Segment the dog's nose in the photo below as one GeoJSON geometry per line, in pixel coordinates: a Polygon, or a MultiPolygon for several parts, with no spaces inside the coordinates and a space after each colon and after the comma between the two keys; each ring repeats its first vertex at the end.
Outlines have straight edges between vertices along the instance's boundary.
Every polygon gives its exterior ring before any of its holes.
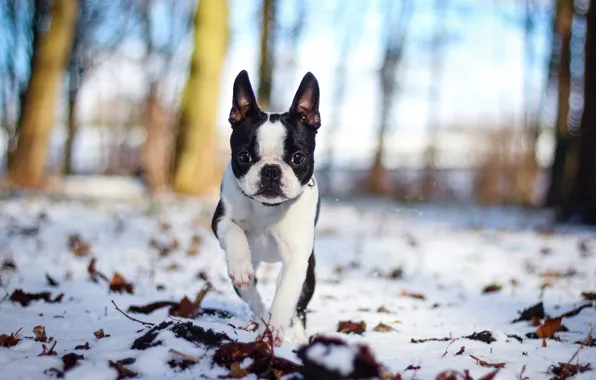
{"type": "Polygon", "coordinates": [[[262,174],[262,178],[271,181],[277,181],[280,179],[281,175],[281,170],[280,166],[276,165],[265,165],[262,169],[261,176],[262,174]]]}

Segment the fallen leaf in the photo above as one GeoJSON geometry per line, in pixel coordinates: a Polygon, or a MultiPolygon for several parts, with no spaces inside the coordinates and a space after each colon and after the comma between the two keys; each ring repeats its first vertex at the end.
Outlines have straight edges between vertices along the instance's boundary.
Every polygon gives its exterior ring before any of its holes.
{"type": "Polygon", "coordinates": [[[377,310],[378,313],[392,313],[384,306],[380,306],[377,310]]]}
{"type": "Polygon", "coordinates": [[[366,328],[366,323],[363,321],[359,322],[345,321],[340,321],[338,324],[337,332],[349,334],[357,334],[361,335],[365,332],[366,328]]]}
{"type": "Polygon", "coordinates": [[[59,286],[59,283],[54,279],[47,273],[45,274],[46,278],[47,282],[48,282],[49,286],[55,287],[59,286]]]}
{"type": "Polygon", "coordinates": [[[403,278],[404,274],[403,268],[399,267],[392,270],[387,276],[388,279],[396,280],[401,279],[403,278]]]}
{"type": "Polygon", "coordinates": [[[115,272],[113,276],[109,286],[111,291],[121,293],[125,291],[126,292],[130,294],[133,294],[133,284],[126,282],[126,280],[117,272],[115,272]]]}
{"type": "Polygon", "coordinates": [[[541,344],[542,348],[546,348],[547,346],[547,341],[544,339],[543,339],[541,344]]]}
{"type": "Polygon", "coordinates": [[[179,317],[195,319],[198,315],[198,306],[192,302],[185,296],[180,302],[172,307],[169,312],[170,315],[179,317]]]}
{"type": "Polygon", "coordinates": [[[375,328],[374,326],[373,331],[378,332],[392,332],[396,330],[392,328],[392,327],[382,323],[379,323],[375,328]]]}
{"type": "Polygon", "coordinates": [[[41,325],[40,325],[33,327],[33,330],[35,337],[34,341],[46,343],[47,342],[47,338],[46,334],[45,327],[41,325]]]}
{"type": "Polygon", "coordinates": [[[83,355],[79,355],[75,353],[68,353],[70,354],[65,354],[62,358],[63,363],[64,367],[64,372],[66,372],[73,368],[77,365],[79,360],[84,360],[84,356],[83,355]]]}
{"type": "Polygon", "coordinates": [[[93,333],[96,338],[99,339],[110,337],[111,335],[105,333],[103,329],[104,328],[100,328],[100,329],[96,331],[93,333]]]}
{"type": "Polygon", "coordinates": [[[455,356],[462,355],[465,351],[465,346],[461,346],[460,350],[456,353],[455,352],[455,356]]]}
{"type": "Polygon", "coordinates": [[[188,256],[194,256],[198,254],[202,245],[202,239],[198,234],[197,236],[196,234],[192,236],[190,244],[186,252],[188,256]]]}
{"type": "Polygon", "coordinates": [[[421,300],[425,300],[425,296],[422,294],[416,293],[412,293],[408,291],[404,290],[402,290],[400,294],[401,297],[407,297],[421,300]]]}
{"type": "Polygon", "coordinates": [[[571,268],[564,272],[560,271],[551,270],[540,273],[539,276],[543,278],[550,279],[559,279],[573,277],[577,275],[578,275],[578,271],[574,269],[571,268]]]}
{"type": "Polygon", "coordinates": [[[14,302],[18,302],[24,307],[28,306],[32,301],[43,300],[49,303],[60,303],[64,295],[63,293],[59,294],[56,298],[52,299],[50,292],[30,293],[23,292],[21,289],[16,289],[11,295],[9,299],[14,302]]]}
{"type": "Polygon", "coordinates": [[[539,318],[535,316],[533,316],[531,320],[531,325],[535,327],[540,326],[541,324],[541,322],[539,318]]]}
{"type": "Polygon", "coordinates": [[[596,301],[596,292],[582,292],[581,294],[584,300],[589,301],[596,301]]]}
{"type": "Polygon", "coordinates": [[[555,333],[561,330],[561,321],[562,321],[561,317],[557,317],[559,318],[546,319],[542,325],[537,329],[536,334],[538,338],[543,339],[551,338],[555,336],[555,333]]]}
{"type": "Polygon", "coordinates": [[[92,281],[96,283],[100,281],[98,280],[101,279],[107,282],[108,282],[108,280],[107,276],[100,272],[96,270],[95,266],[97,261],[96,258],[92,258],[89,264],[88,268],[88,272],[90,276],[92,281]]]}
{"type": "Polygon", "coordinates": [[[128,378],[134,378],[138,376],[138,374],[129,369],[124,366],[132,364],[135,362],[135,358],[128,358],[126,359],[119,360],[115,362],[109,359],[109,367],[115,369],[117,372],[117,380],[128,378]]]}
{"type": "Polygon", "coordinates": [[[533,317],[537,317],[537,318],[541,319],[545,317],[544,307],[542,302],[539,303],[527,309],[523,310],[518,318],[512,321],[512,323],[515,323],[521,321],[531,321],[533,317]]]}
{"type": "Polygon", "coordinates": [[[71,234],[68,238],[68,245],[72,253],[73,253],[77,256],[87,256],[90,252],[90,247],[89,243],[85,241],[77,234],[71,234]]]}
{"type": "Polygon", "coordinates": [[[22,328],[19,328],[15,333],[11,333],[11,335],[3,334],[0,335],[0,347],[10,348],[18,344],[19,340],[20,340],[18,336],[22,328]]]}
{"type": "Polygon", "coordinates": [[[469,336],[465,336],[464,338],[472,340],[481,341],[485,343],[489,344],[496,341],[496,339],[491,335],[493,334],[489,331],[484,331],[477,333],[475,332],[469,336]]]}
{"type": "Polygon", "coordinates": [[[590,363],[583,365],[579,364],[563,363],[559,362],[557,366],[551,365],[549,368],[549,372],[550,372],[557,376],[554,379],[556,380],[569,378],[579,373],[582,373],[594,370],[590,367],[590,363]]]}
{"type": "Polygon", "coordinates": [[[486,294],[487,293],[489,293],[498,292],[502,290],[502,286],[497,284],[492,284],[485,287],[482,292],[486,294]]]}
{"type": "Polygon", "coordinates": [[[483,360],[473,355],[468,355],[475,360],[477,364],[483,367],[492,368],[504,368],[506,364],[507,363],[490,363],[483,360]]]}
{"type": "Polygon", "coordinates": [[[75,350],[89,350],[90,348],[89,342],[85,342],[85,344],[83,345],[79,345],[75,347],[75,350]]]}

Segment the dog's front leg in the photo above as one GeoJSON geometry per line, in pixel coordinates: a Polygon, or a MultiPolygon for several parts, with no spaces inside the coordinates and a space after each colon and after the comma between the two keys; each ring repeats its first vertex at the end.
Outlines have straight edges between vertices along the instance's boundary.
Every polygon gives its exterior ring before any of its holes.
{"type": "Polygon", "coordinates": [[[251,260],[251,254],[248,242],[245,233],[237,224],[230,220],[221,220],[218,226],[218,237],[221,247],[225,252],[228,274],[236,288],[242,289],[246,289],[253,283],[254,277],[254,272],[251,260]]]}
{"type": "Polygon", "coordinates": [[[289,258],[283,262],[281,276],[271,307],[269,325],[271,332],[274,346],[280,346],[282,342],[300,295],[305,278],[308,266],[308,253],[298,252],[292,252],[289,258]]]}

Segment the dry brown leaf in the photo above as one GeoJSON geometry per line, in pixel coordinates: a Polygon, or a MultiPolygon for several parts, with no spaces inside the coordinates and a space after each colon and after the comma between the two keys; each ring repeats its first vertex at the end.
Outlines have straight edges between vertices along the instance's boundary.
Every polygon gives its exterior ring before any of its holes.
{"type": "Polygon", "coordinates": [[[541,325],[541,323],[540,318],[539,318],[536,316],[532,316],[531,323],[532,326],[536,327],[541,325]]]}
{"type": "Polygon", "coordinates": [[[47,342],[47,338],[46,334],[45,327],[41,325],[40,325],[33,327],[33,330],[35,337],[34,341],[46,343],[47,342]]]}
{"type": "Polygon", "coordinates": [[[112,336],[110,335],[105,333],[103,329],[104,328],[100,328],[100,329],[96,331],[93,333],[94,335],[97,339],[100,339],[112,336]]]}
{"type": "Polygon", "coordinates": [[[377,310],[378,313],[392,313],[384,306],[380,306],[377,310]]]}
{"type": "Polygon", "coordinates": [[[561,330],[562,322],[561,316],[557,318],[546,319],[542,325],[537,329],[536,333],[537,337],[541,339],[545,339],[554,337],[555,333],[561,330]]]}
{"type": "Polygon", "coordinates": [[[543,338],[541,346],[544,348],[548,347],[547,346],[547,341],[544,339],[543,338]]]}
{"type": "Polygon", "coordinates": [[[506,364],[507,363],[490,363],[483,360],[473,355],[468,355],[475,360],[477,364],[483,367],[490,368],[504,368],[506,364]]]}
{"type": "Polygon", "coordinates": [[[108,280],[107,276],[100,272],[96,270],[95,265],[97,261],[97,259],[96,258],[92,258],[89,264],[88,268],[88,272],[90,276],[92,281],[96,283],[100,281],[98,280],[101,279],[107,282],[108,280]]]}
{"type": "Polygon", "coordinates": [[[392,332],[396,330],[391,327],[391,326],[381,323],[380,323],[372,329],[374,330],[372,331],[379,332],[392,332]]]}
{"type": "Polygon", "coordinates": [[[62,301],[64,294],[62,293],[57,296],[53,300],[51,297],[51,292],[29,293],[24,292],[20,289],[16,289],[11,295],[9,299],[13,302],[19,303],[24,307],[28,306],[32,301],[43,300],[49,303],[59,303],[62,301]]]}
{"type": "Polygon", "coordinates": [[[133,284],[126,282],[126,280],[117,272],[115,272],[113,276],[109,286],[111,291],[120,293],[125,292],[130,293],[128,294],[133,294],[133,284]]]}
{"type": "Polygon", "coordinates": [[[400,294],[401,297],[407,297],[421,300],[425,300],[426,299],[424,295],[419,293],[413,293],[406,290],[402,290],[400,294]]]}
{"type": "Polygon", "coordinates": [[[4,347],[7,348],[15,346],[19,341],[20,340],[18,336],[22,328],[21,328],[16,331],[16,332],[9,335],[5,334],[1,334],[0,337],[0,347],[4,347]]]}
{"type": "Polygon", "coordinates": [[[502,290],[502,286],[497,284],[492,284],[485,287],[482,292],[486,294],[487,293],[491,293],[498,292],[502,290]]]}
{"type": "Polygon", "coordinates": [[[90,252],[90,244],[82,239],[79,234],[71,234],[68,238],[68,245],[71,252],[77,256],[87,256],[90,252]]]}
{"type": "Polygon", "coordinates": [[[349,334],[357,334],[362,335],[366,330],[366,323],[363,321],[359,322],[345,321],[340,321],[338,324],[337,332],[349,334]]]}

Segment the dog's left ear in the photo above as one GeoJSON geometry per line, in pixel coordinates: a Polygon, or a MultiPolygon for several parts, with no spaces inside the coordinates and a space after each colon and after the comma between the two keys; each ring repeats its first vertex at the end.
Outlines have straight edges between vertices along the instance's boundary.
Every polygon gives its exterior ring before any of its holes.
{"type": "Polygon", "coordinates": [[[302,122],[316,129],[320,128],[321,122],[319,111],[319,86],[316,77],[309,71],[303,78],[293,100],[290,110],[290,115],[297,118],[302,122]]]}

